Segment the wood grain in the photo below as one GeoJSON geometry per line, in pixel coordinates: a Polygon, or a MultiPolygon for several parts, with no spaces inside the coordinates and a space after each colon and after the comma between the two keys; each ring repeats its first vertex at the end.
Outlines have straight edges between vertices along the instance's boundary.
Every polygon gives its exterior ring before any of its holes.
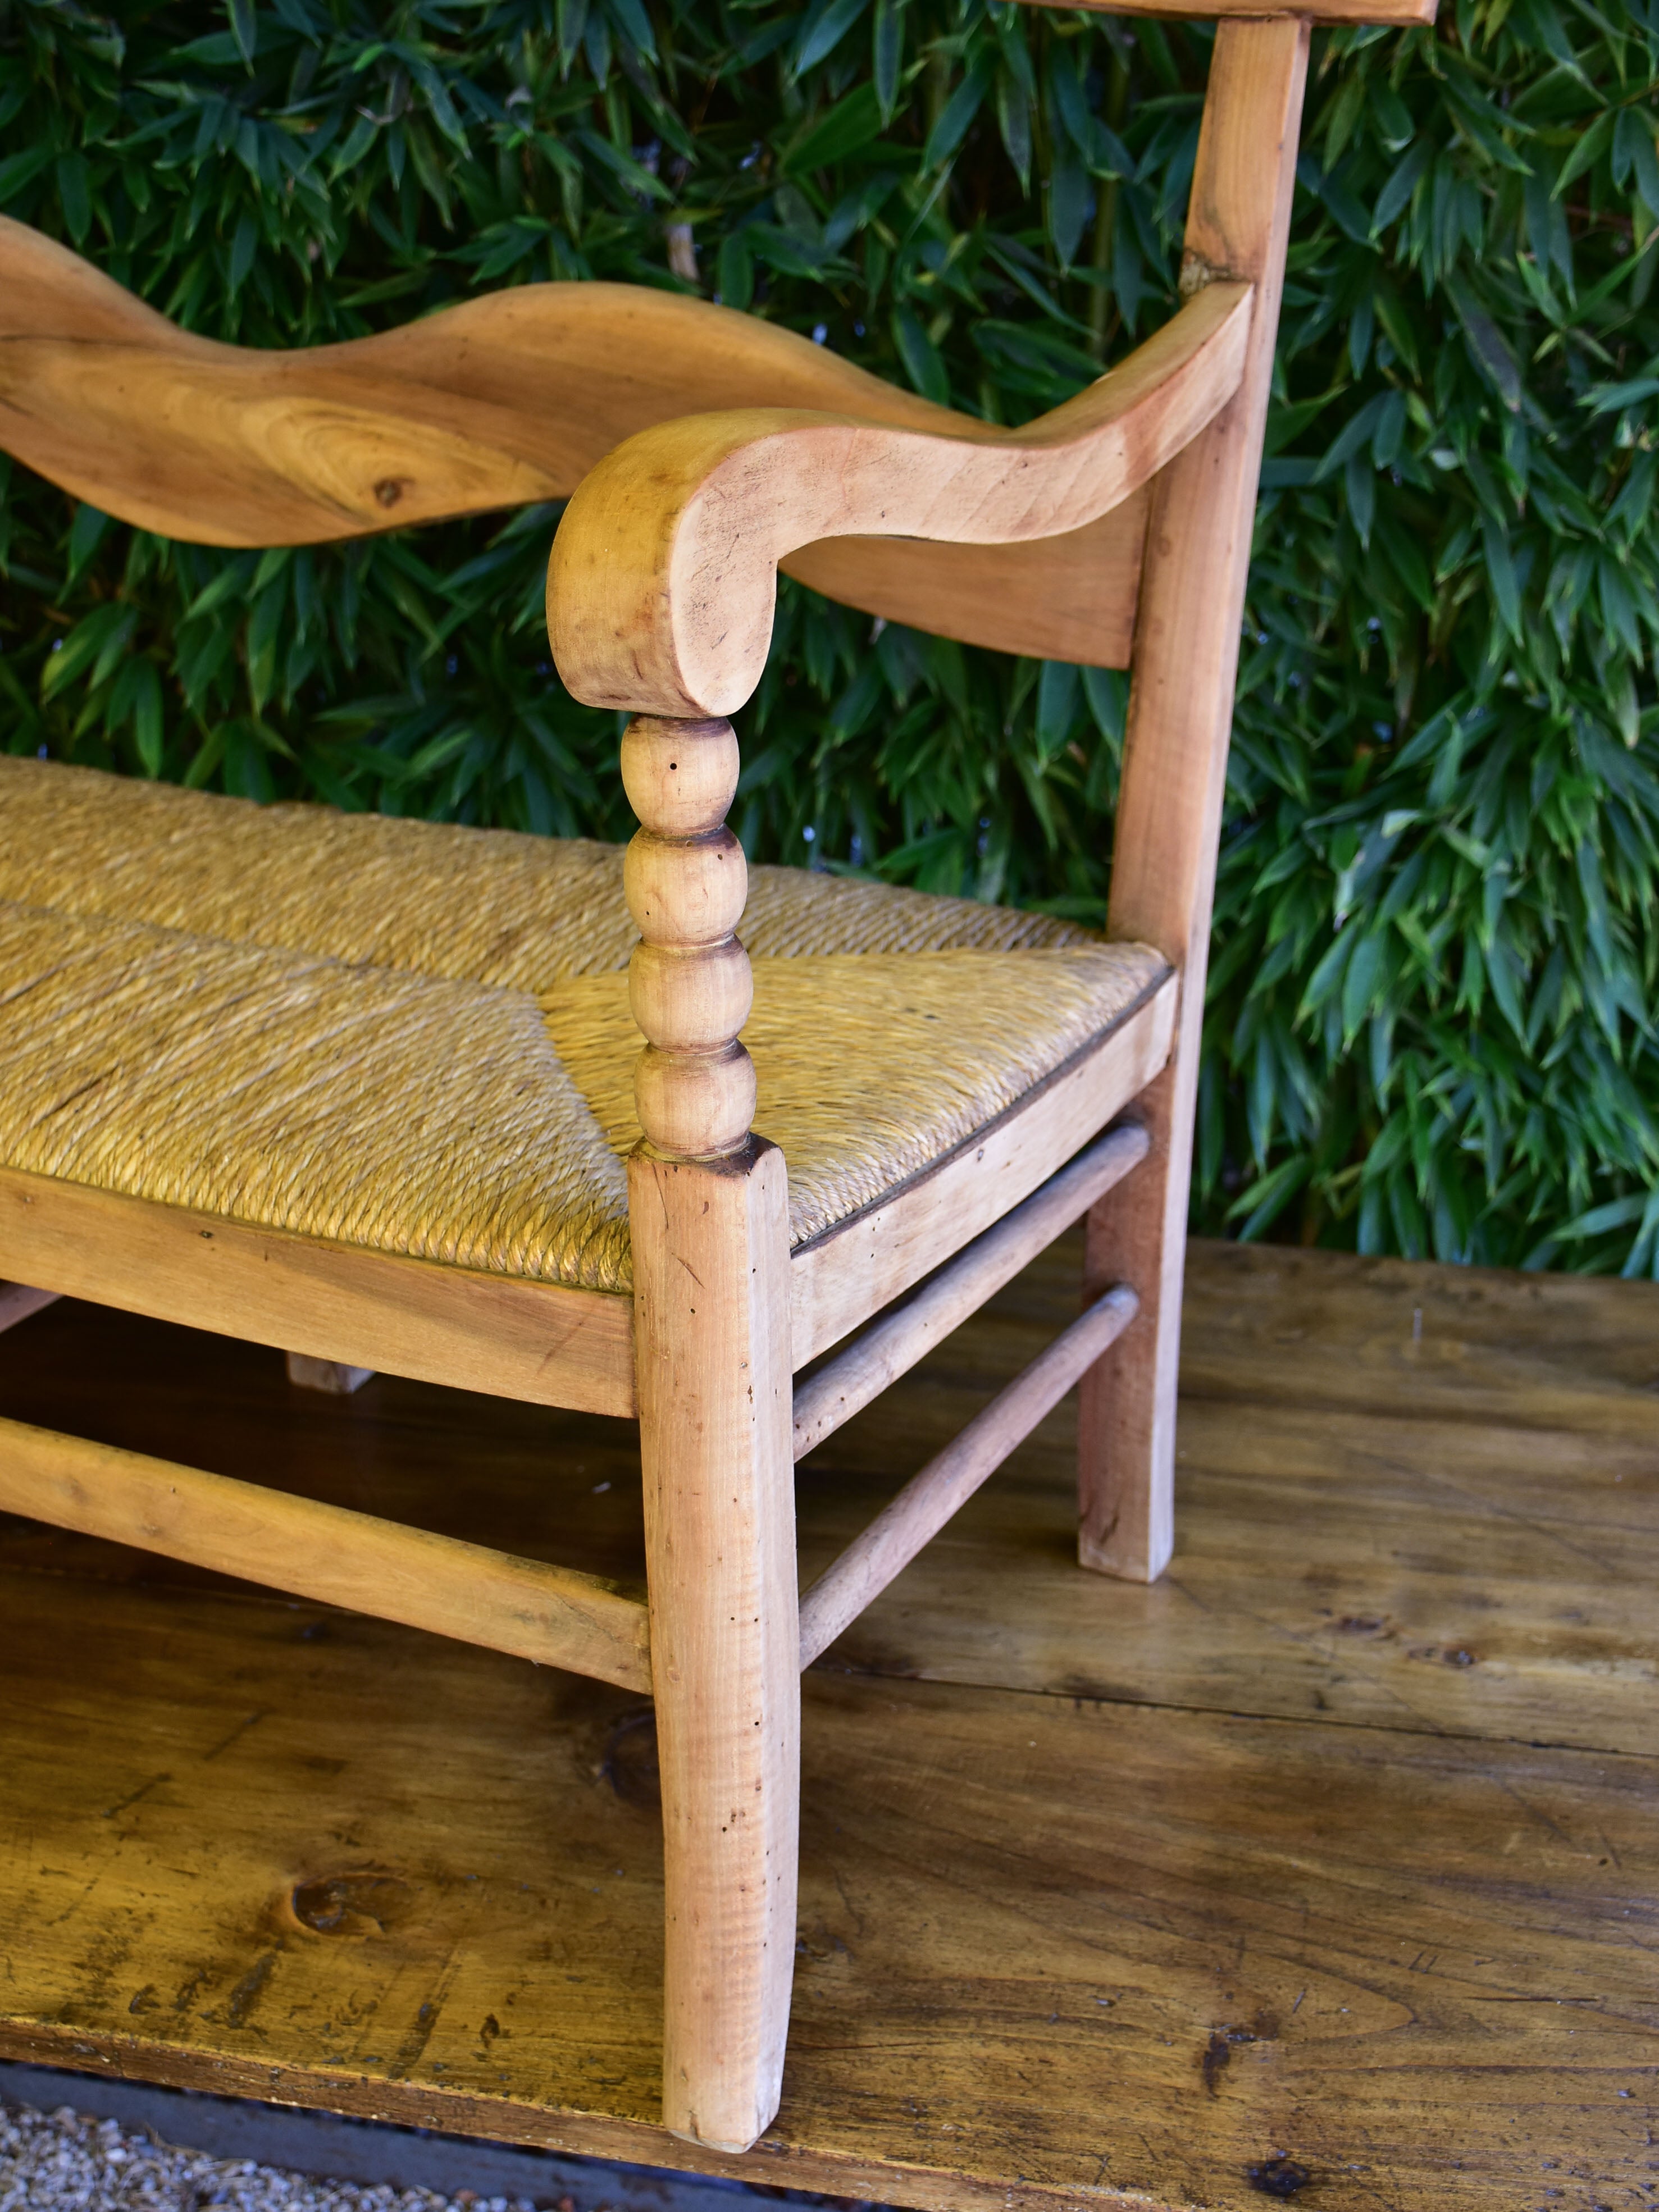
{"type": "Polygon", "coordinates": [[[1085,1384],[1079,1444],[1079,1556],[1086,1565],[1135,1580],[1155,1580],[1170,1557],[1181,1286],[1211,915],[1243,600],[1289,225],[1310,33],[1306,19],[1224,20],[1218,27],[1187,218],[1182,287],[1248,276],[1257,295],[1243,379],[1231,403],[1160,476],[1149,524],[1108,907],[1108,933],[1153,944],[1183,975],[1182,1012],[1173,1055],[1137,1110],[1153,1141],[1151,1156],[1134,1178],[1101,1202],[1091,1220],[1085,1265],[1085,1300],[1121,1280],[1141,1293],[1142,1312],[1085,1384]]]}
{"type": "MultiPolygon", "coordinates": [[[[1626,1298],[1614,1285],[1200,1243],[1190,1252],[1178,1456],[1178,1543],[1170,1570],[1152,1588],[1076,1575],[1066,1537],[1073,1415],[1063,1407],[843,1638],[829,1662],[853,1670],[1463,1736],[1489,1735],[1659,1754],[1659,1666],[1650,1596],[1659,1565],[1659,1399],[1652,1392],[1659,1290],[1626,1298]],[[1016,1607],[998,1599],[998,1575],[1016,1576],[1024,1594],[1016,1607]]],[[[804,1577],[828,1563],[890,1494],[893,1470],[937,1452],[1073,1310],[1077,1238],[1060,1243],[884,1401],[842,1429],[799,1473],[804,1577]]]]}
{"type": "MultiPolygon", "coordinates": [[[[829,1663],[858,1671],[1231,1712],[1659,1755],[1659,1669],[1651,1603],[1659,1560],[1659,1287],[1198,1243],[1189,1255],[1176,1561],[1158,1586],[1109,1582],[1075,1571],[1073,1413],[1062,1407],[845,1637],[829,1663]]],[[[638,1449],[629,1425],[384,1378],[357,1400],[289,1392],[279,1354],[72,1304],[34,1319],[0,1355],[0,1413],[303,1492],[319,1487],[338,1504],[630,1584],[643,1579],[638,1449]]],[[[1069,1236],[797,1470],[802,1574],[808,1580],[1074,1316],[1079,1239],[1069,1236]]],[[[0,1540],[0,1559],[59,1574],[195,1589],[210,1580],[199,1571],[21,1522],[0,1540]]]]}
{"type": "Polygon", "coordinates": [[[794,1251],[791,1265],[793,1357],[797,1370],[859,1327],[1029,1196],[1144,1090],[1166,1060],[1176,1017],[1177,986],[1168,975],[1103,1039],[1076,1056],[972,1139],[907,1187],[794,1251]]]}
{"type": "Polygon", "coordinates": [[[799,1623],[790,1436],[787,1188],[782,1153],[761,1140],[720,1163],[654,1159],[642,1149],[629,1160],[629,1212],[634,1245],[642,1488],[664,1830],[665,1938],[661,2108],[664,2124],[677,2137],[727,2150],[745,2151],[775,2117],[781,2089],[793,1970],[799,1770],[799,1623]]]}
{"type": "Polygon", "coordinates": [[[507,1555],[322,1503],[15,1421],[0,1420],[0,1509],[175,1558],[276,1589],[648,1692],[653,1683],[644,1601],[589,1576],[507,1555]]]}
{"type": "Polygon", "coordinates": [[[729,722],[635,717],[623,736],[623,783],[641,827],[626,850],[623,875],[629,908],[641,935],[629,963],[629,1005],[646,1043],[636,1061],[634,1088],[638,1121],[647,1145],[664,1158],[711,1158],[733,1153],[746,1142],[757,1102],[757,1072],[738,1037],[753,1004],[753,981],[748,954],[734,933],[746,903],[747,874],[743,848],[725,821],[738,781],[738,746],[729,722]]]}
{"type": "MultiPolygon", "coordinates": [[[[983,436],[983,426],[894,387],[780,326],[647,287],[581,283],[522,286],[458,305],[397,331],[297,352],[250,352],[185,334],[63,246],[5,217],[0,221],[0,446],[54,482],[124,520],[186,541],[259,547],[322,542],[568,494],[612,447],[644,427],[687,413],[763,404],[814,409],[951,435],[983,436]]],[[[802,550],[785,564],[817,586],[876,614],[1000,649],[1120,665],[1127,659],[1145,507],[1138,502],[1061,542],[972,550],[917,543],[899,562],[849,544],[802,550]]]]}
{"type": "Polygon", "coordinates": [[[809,1676],[798,2026],[780,2124],[746,2160],[696,2151],[654,2125],[659,1857],[638,1723],[622,1697],[362,1623],[111,1591],[62,1656],[63,1592],[46,1578],[7,1577],[3,1598],[20,1644],[1,1723],[9,1786],[0,1828],[11,1946],[0,2049],[63,2063],[919,2207],[1255,2207],[1249,2170],[1288,2154],[1337,2212],[1437,2203],[1454,2212],[1511,2212],[1562,2171],[1586,2205],[1645,2183],[1653,2040],[1654,1763],[1510,1743],[1468,1747],[1415,1735],[901,1683],[809,1676]]]}
{"type": "Polygon", "coordinates": [[[1218,276],[1119,367],[1063,405],[1012,433],[981,425],[973,436],[897,428],[887,422],[771,407],[684,417],[635,434],[591,471],[572,498],[556,536],[548,575],[548,623],[555,659],[566,686],[587,704],[670,717],[725,716],[743,706],[759,680],[770,642],[779,559],[803,546],[840,535],[871,535],[989,544],[1073,533],[1138,491],[1218,415],[1237,387],[1253,329],[1253,288],[1218,276]]]}
{"type": "Polygon", "coordinates": [[[627,1298],[473,1272],[269,1231],[31,1174],[0,1168],[0,1249],[6,1268],[59,1291],[199,1328],[220,1329],[307,1356],[533,1401],[623,1415],[634,1412],[632,1314],[627,1298]]]}
{"type": "Polygon", "coordinates": [[[823,540],[780,558],[780,570],[846,605],[935,635],[1012,653],[1121,669],[1130,664],[1149,496],[1142,490],[1081,530],[1018,544],[989,546],[854,536],[823,540]]]}

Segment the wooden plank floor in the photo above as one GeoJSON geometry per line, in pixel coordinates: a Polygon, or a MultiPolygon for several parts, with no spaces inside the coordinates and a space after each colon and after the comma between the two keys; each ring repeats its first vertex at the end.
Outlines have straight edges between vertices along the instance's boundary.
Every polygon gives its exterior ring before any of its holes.
{"type": "MultiPolygon", "coordinates": [[[[0,2053],[922,2207],[1243,2207],[1296,2191],[1321,2209],[1583,2211],[1659,2199],[1659,1290],[1200,1246],[1188,1299],[1180,1540],[1172,1572],[1151,1591],[1102,1582],[1072,1565],[1068,1409],[1063,1409],[807,1680],[802,1902],[794,2028],[780,2122],[747,2160],[700,2157],[656,2129],[660,1864],[648,1710],[620,1692],[17,1522],[0,1522],[0,2053]]],[[[639,1571],[637,1460],[627,1427],[379,1380],[347,1401],[292,1393],[272,1353],[66,1304],[0,1338],[0,1411],[616,1574],[639,1571]]],[[[803,1552],[810,1572],[1074,1309],[1075,1255],[1061,1249],[801,1470],[803,1552]]]]}

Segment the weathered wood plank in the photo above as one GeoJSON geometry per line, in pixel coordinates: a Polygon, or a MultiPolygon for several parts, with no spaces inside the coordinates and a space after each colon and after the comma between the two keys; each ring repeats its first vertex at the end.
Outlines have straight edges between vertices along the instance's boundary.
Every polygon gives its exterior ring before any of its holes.
{"type": "MultiPolygon", "coordinates": [[[[1455,2212],[1632,2200],[1650,2182],[1659,1795],[1652,1595],[1659,1559],[1659,1295],[1649,1289],[1197,1246],[1189,1269],[1181,1543],[1170,1579],[1151,1590],[1082,1574],[1073,1564],[1067,1419],[1055,1416],[848,1634],[839,1654],[873,1671],[807,1675],[799,1992],[780,2122],[744,2160],[674,2144],[657,2127],[662,1890],[649,1726],[638,1698],[21,1522],[0,1525],[0,2048],[11,2054],[951,2211],[1128,2203],[1243,2212],[1263,2200],[1247,2172],[1282,2153],[1312,2177],[1306,2201],[1349,2212],[1443,2204],[1455,2212]]],[[[0,1339],[0,1413],[91,1433],[621,1578],[639,1571],[638,1457],[627,1425],[383,1379],[355,1400],[289,1393],[280,1354],[63,1304],[0,1339]]],[[[1064,1243],[800,1469],[800,1526],[808,1572],[1070,1316],[1076,1250],[1064,1243]]]]}
{"type": "MultiPolygon", "coordinates": [[[[1659,1396],[1646,1386],[1659,1362],[1658,1295],[1645,1287],[1194,1246],[1187,1370],[1212,1396],[1187,1396],[1180,1425],[1182,1540],[1169,1578],[1152,1590],[1079,1574],[1071,1558],[1071,1413],[1061,1408],[853,1629],[826,1663],[933,1679],[1619,1750],[1659,1752],[1652,1591],[1659,1581],[1659,1396]],[[1467,1419],[1466,1404],[1508,1392],[1516,1419],[1467,1419]]],[[[322,1486],[337,1503],[625,1583],[641,1576],[638,1449],[629,1425],[381,1379],[369,1404],[298,1397],[286,1389],[279,1355],[82,1306],[32,1319],[0,1358],[0,1413],[291,1489],[322,1486]]],[[[1069,1240],[798,1471],[802,1574],[808,1582],[1073,1314],[1075,1246],[1069,1240]]],[[[200,1572],[19,1522],[0,1534],[0,1559],[64,1571],[200,1584],[200,1572]]]]}
{"type": "MultiPolygon", "coordinates": [[[[1381,1725],[1659,1753],[1652,1592],[1659,1579],[1659,1396],[1645,1386],[1659,1361],[1658,1295],[1641,1286],[1516,1277],[1200,1245],[1194,1251],[1187,1369],[1200,1386],[1241,1394],[1185,1399],[1180,1430],[1182,1537],[1169,1580],[1152,1591],[1079,1575],[1069,1556],[1071,1413],[1057,1413],[851,1632],[829,1662],[906,1675],[1381,1725]],[[1466,1419],[1466,1403],[1505,1391],[1546,1423],[1466,1419]]],[[[32,1320],[0,1363],[0,1413],[294,1489],[322,1484],[335,1502],[627,1583],[642,1574],[637,1447],[627,1425],[381,1380],[373,1405],[295,1397],[275,1354],[82,1307],[32,1320]],[[87,1392],[88,1373],[107,1378],[106,1396],[87,1392]]],[[[1073,1314],[1074,1248],[1066,1243],[799,1471],[802,1572],[808,1581],[1073,1314]]],[[[0,1537],[0,1558],[68,1570],[199,1583],[199,1573],[19,1522],[0,1537]]]]}
{"type": "MultiPolygon", "coordinates": [[[[1150,1589],[1077,1575],[1069,1559],[1071,1409],[1058,1412],[846,1636],[826,1662],[889,1674],[1419,1729],[1659,1753],[1659,1654],[1651,1594],[1659,1580],[1659,1398],[1647,1384],[1659,1363],[1659,1295],[1644,1287],[1200,1244],[1193,1247],[1178,1449],[1182,1535],[1168,1577],[1150,1589]]],[[[893,1394],[834,1436],[799,1472],[804,1576],[817,1573],[891,1492],[894,1471],[922,1465],[1074,1309],[1074,1243],[1065,1239],[893,1394]]]]}
{"type": "Polygon", "coordinates": [[[1340,1407],[1347,1410],[1528,1426],[1643,1440],[1659,1437],[1659,1285],[1355,1258],[1279,1246],[1200,1245],[1199,1271],[1186,1306],[1182,1382],[1183,1395],[1340,1407]]]}
{"type": "Polygon", "coordinates": [[[1556,2159],[1589,2202],[1646,2179],[1649,2087],[1659,2024],[1650,1963],[1659,1877],[1653,1761],[953,1688],[809,1676],[798,2002],[780,2122],[742,2162],[678,2146],[656,2126],[661,1859],[644,1725],[620,1695],[366,1622],[215,1597],[106,1589],[67,1617],[63,1583],[9,1575],[0,1865],[8,1966],[0,2048],[457,2128],[933,2206],[1107,2204],[1249,2208],[1249,2167],[1288,2154],[1338,2212],[1388,2203],[1510,2212],[1556,2159]]]}

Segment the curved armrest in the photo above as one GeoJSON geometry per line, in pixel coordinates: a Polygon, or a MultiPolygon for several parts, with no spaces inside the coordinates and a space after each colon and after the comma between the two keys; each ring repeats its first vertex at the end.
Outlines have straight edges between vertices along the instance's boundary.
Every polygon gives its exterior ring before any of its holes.
{"type": "Polygon", "coordinates": [[[1072,532],[1127,499],[1215,417],[1237,387],[1243,370],[1255,288],[1219,281],[1203,289],[1153,338],[1079,397],[1017,432],[965,425],[945,435],[839,414],[761,408],[688,416],[637,433],[586,477],[562,520],[548,574],[549,626],[556,660],[568,689],[592,705],[677,717],[726,716],[744,703],[759,681],[770,640],[779,559],[812,542],[843,535],[907,537],[973,544],[1010,544],[1072,532]]]}

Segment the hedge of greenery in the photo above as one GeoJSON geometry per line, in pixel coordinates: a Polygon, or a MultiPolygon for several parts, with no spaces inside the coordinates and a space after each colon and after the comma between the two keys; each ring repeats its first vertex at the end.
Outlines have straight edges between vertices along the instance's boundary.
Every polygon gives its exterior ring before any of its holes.
{"type": "MultiPolygon", "coordinates": [[[[1413,1254],[1659,1272],[1658,714],[1649,666],[1659,620],[1654,537],[1659,0],[1447,0],[1435,32],[1338,32],[1317,40],[1248,629],[1220,884],[1200,1135],[1199,1216],[1208,1226],[1413,1254]]],[[[933,397],[1011,422],[1064,398],[1169,313],[1210,34],[1201,27],[951,0],[232,0],[226,13],[134,0],[107,18],[76,0],[0,0],[0,209],[61,237],[190,328],[257,345],[305,343],[392,325],[481,288],[597,276],[702,292],[787,324],[933,397]]],[[[225,556],[118,527],[15,469],[0,520],[0,671],[10,745],[154,777],[565,833],[627,834],[611,719],[575,707],[549,668],[538,603],[552,510],[341,549],[225,556]]],[[[746,763],[737,825],[752,853],[1096,917],[1102,914],[1125,690],[1121,677],[970,652],[866,621],[787,586],[769,674],[742,723],[746,763]]]]}

